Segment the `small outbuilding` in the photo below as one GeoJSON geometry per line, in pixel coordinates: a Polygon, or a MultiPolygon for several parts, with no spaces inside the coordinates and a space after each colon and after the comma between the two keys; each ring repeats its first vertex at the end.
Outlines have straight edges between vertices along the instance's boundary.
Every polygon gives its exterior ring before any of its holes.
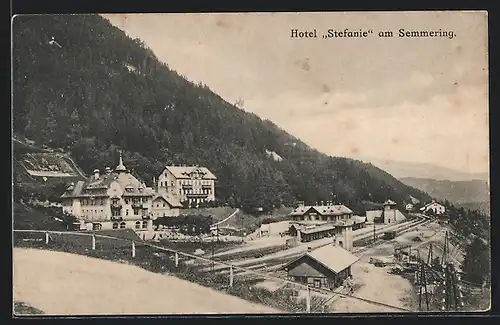
{"type": "Polygon", "coordinates": [[[331,290],[341,285],[344,281],[352,276],[351,267],[359,258],[343,248],[334,244],[329,244],[310,251],[284,265],[282,269],[286,271],[288,279],[309,285],[313,287],[327,289],[331,290]]]}

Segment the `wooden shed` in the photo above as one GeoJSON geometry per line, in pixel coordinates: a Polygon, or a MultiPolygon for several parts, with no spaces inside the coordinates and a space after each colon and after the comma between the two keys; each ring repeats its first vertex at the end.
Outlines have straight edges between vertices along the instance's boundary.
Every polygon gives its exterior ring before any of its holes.
{"type": "Polygon", "coordinates": [[[313,287],[327,289],[333,289],[341,285],[346,279],[351,277],[351,265],[360,259],[341,247],[333,244],[329,244],[313,250],[309,251],[298,258],[288,263],[282,267],[287,272],[287,276],[290,280],[302,283],[307,284],[313,287]]]}

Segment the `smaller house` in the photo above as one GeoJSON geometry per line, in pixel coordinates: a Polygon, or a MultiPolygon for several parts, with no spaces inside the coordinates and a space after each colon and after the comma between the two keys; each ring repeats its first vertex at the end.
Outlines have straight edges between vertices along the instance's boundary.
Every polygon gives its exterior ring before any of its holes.
{"type": "Polygon", "coordinates": [[[446,209],[443,205],[435,201],[432,201],[420,209],[421,212],[426,213],[432,212],[432,213],[436,215],[440,215],[445,213],[446,209]]]}
{"type": "Polygon", "coordinates": [[[367,218],[366,216],[352,216],[347,222],[352,221],[352,230],[355,230],[363,228],[366,226],[367,218]]]}
{"type": "Polygon", "coordinates": [[[414,209],[414,204],[410,203],[407,203],[405,206],[405,210],[409,212],[413,211],[414,209]]]}
{"type": "Polygon", "coordinates": [[[161,217],[174,217],[179,215],[180,211],[179,209],[183,207],[181,203],[175,198],[164,193],[160,193],[155,195],[152,200],[152,206],[151,211],[154,219],[161,217]]]}
{"type": "Polygon", "coordinates": [[[286,271],[288,279],[314,287],[332,290],[341,285],[344,281],[352,276],[351,267],[359,258],[341,247],[334,244],[329,244],[313,250],[309,251],[298,258],[284,265],[282,269],[286,271]]]}

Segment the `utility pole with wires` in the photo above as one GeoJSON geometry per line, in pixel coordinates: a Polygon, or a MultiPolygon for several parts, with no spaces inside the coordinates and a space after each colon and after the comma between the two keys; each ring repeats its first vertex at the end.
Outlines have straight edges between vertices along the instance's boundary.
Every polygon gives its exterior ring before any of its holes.
{"type": "Polygon", "coordinates": [[[375,217],[373,220],[373,243],[375,243],[376,239],[376,232],[375,217]]]}
{"type": "Polygon", "coordinates": [[[443,292],[444,296],[442,300],[442,310],[447,311],[452,310],[457,312],[460,307],[464,306],[464,302],[462,301],[463,295],[461,291],[461,285],[459,284],[460,278],[456,271],[455,266],[451,260],[449,254],[449,245],[448,230],[445,233],[445,243],[443,251],[442,264],[442,268],[443,272],[442,274],[444,287],[443,292]]]}
{"type": "Polygon", "coordinates": [[[442,308],[443,311],[457,311],[464,306],[463,295],[461,291],[462,287],[459,283],[460,277],[456,272],[454,265],[451,263],[447,263],[443,268],[443,282],[444,288],[443,292],[444,296],[442,300],[443,303],[442,308]]]}
{"type": "MultiPolygon", "coordinates": [[[[212,263],[211,262],[212,273],[214,270],[215,265],[214,256],[214,235],[212,231],[211,249],[211,257],[212,263]]],[[[218,225],[216,229],[217,233],[217,237],[218,235],[218,225]]]]}
{"type": "Polygon", "coordinates": [[[441,261],[441,265],[444,267],[446,264],[448,260],[448,231],[446,231],[445,234],[445,240],[444,244],[442,260],[441,261]]]}
{"type": "Polygon", "coordinates": [[[428,257],[427,260],[427,264],[431,267],[432,267],[433,259],[433,249],[432,242],[429,247],[428,257]]]}
{"type": "Polygon", "coordinates": [[[429,311],[429,296],[427,284],[426,267],[426,266],[423,260],[421,260],[420,264],[420,268],[419,272],[416,273],[417,277],[417,283],[419,286],[419,310],[422,311],[422,302],[423,298],[421,298],[425,295],[426,310],[429,311]]]}

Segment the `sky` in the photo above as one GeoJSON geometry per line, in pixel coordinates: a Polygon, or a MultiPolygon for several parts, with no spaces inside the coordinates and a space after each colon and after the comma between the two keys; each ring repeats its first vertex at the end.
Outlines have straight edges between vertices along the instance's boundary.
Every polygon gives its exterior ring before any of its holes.
{"type": "Polygon", "coordinates": [[[367,160],[371,158],[434,164],[470,173],[489,172],[487,17],[486,12],[349,12],[325,13],[234,13],[200,14],[124,14],[102,15],[133,38],[139,38],[164,62],[191,81],[204,83],[230,103],[243,99],[243,109],[271,121],[311,146],[327,154],[367,160]],[[455,38],[397,38],[400,27],[409,30],[454,30],[455,38]],[[367,38],[320,38],[329,29],[374,30],[367,38]],[[319,38],[291,38],[291,29],[316,30],[319,38]],[[394,32],[394,38],[379,38],[378,31],[394,32]]]}

